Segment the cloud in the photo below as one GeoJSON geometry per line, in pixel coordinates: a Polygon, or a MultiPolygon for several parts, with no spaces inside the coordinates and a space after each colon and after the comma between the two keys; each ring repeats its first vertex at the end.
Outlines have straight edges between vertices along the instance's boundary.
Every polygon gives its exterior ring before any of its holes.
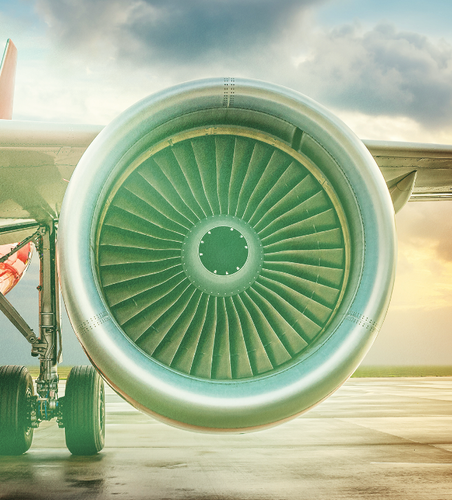
{"type": "Polygon", "coordinates": [[[90,51],[92,55],[109,47],[110,53],[119,59],[146,64],[164,61],[169,64],[183,64],[204,61],[215,55],[232,57],[257,46],[265,47],[279,36],[296,14],[312,4],[325,3],[318,0],[226,0],[81,0],[76,2],[69,0],[36,0],[36,10],[47,22],[52,37],[67,49],[90,51]]]}
{"type": "Polygon", "coordinates": [[[398,243],[398,255],[397,276],[391,306],[391,311],[410,311],[414,314],[418,314],[422,311],[445,309],[450,308],[452,300],[452,204],[447,202],[418,202],[407,204],[397,215],[396,219],[398,243]]]}
{"type": "Polygon", "coordinates": [[[368,30],[361,29],[359,25],[345,25],[327,30],[316,24],[310,13],[328,0],[143,0],[36,0],[36,10],[48,26],[48,32],[57,50],[68,53],[67,61],[75,67],[77,59],[82,64],[138,73],[151,71],[176,83],[188,79],[229,74],[273,81],[299,90],[331,107],[372,116],[407,117],[426,127],[438,128],[452,123],[452,46],[443,41],[435,42],[421,34],[400,31],[392,24],[380,24],[368,30]]]}
{"type": "Polygon", "coordinates": [[[364,32],[356,25],[348,25],[318,34],[313,38],[310,56],[298,65],[298,80],[303,88],[320,100],[337,108],[358,111],[371,115],[403,116],[410,117],[425,125],[439,127],[452,123],[452,46],[443,41],[434,43],[426,37],[417,33],[401,32],[390,24],[380,24],[370,30],[364,32]]]}
{"type": "Polygon", "coordinates": [[[450,317],[450,307],[432,309],[419,311],[414,308],[410,309],[395,309],[391,306],[384,324],[374,344],[362,363],[363,366],[388,366],[439,365],[449,366],[451,362],[451,354],[450,317]]]}
{"type": "Polygon", "coordinates": [[[399,239],[414,249],[427,248],[433,253],[432,266],[441,261],[452,263],[452,202],[442,201],[444,202],[424,202],[410,203],[398,214],[396,219],[397,225],[397,231],[399,239]]]}

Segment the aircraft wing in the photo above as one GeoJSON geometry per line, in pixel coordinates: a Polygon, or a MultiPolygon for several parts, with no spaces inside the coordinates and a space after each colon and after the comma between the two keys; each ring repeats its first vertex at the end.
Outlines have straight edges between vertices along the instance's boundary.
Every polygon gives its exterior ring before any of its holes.
{"type": "Polygon", "coordinates": [[[44,222],[58,218],[66,188],[73,171],[85,150],[102,128],[98,126],[28,122],[0,120],[0,244],[17,242],[27,236],[29,232],[23,228],[31,227],[30,221],[44,222]]]}
{"type": "Polygon", "coordinates": [[[417,173],[414,187],[409,201],[452,199],[452,145],[421,144],[404,142],[374,141],[363,141],[373,156],[381,170],[388,185],[396,179],[400,179],[413,172],[417,173]]]}
{"type": "MultiPolygon", "coordinates": [[[[67,184],[78,162],[86,149],[103,127],[92,125],[66,124],[0,120],[0,244],[16,242],[27,236],[34,226],[33,222],[43,223],[58,218],[67,184]]],[[[409,201],[427,200],[452,199],[452,146],[442,145],[365,140],[364,143],[371,153],[379,166],[388,185],[389,186],[413,172],[417,173],[414,188],[409,201]]]]}

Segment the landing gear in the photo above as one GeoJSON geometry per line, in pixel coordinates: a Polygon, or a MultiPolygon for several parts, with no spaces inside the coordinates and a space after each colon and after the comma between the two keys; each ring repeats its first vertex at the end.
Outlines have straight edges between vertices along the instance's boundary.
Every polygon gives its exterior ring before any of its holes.
{"type": "Polygon", "coordinates": [[[24,366],[8,366],[0,367],[0,455],[18,455],[27,451],[32,444],[33,431],[42,421],[57,418],[59,427],[66,427],[66,442],[69,449],[74,455],[92,455],[97,453],[104,447],[105,433],[105,401],[103,380],[92,366],[79,366],[72,369],[68,377],[65,396],[58,397],[59,376],[57,368],[62,359],[61,354],[61,344],[59,286],[56,264],[56,241],[57,223],[53,222],[47,226],[40,226],[35,233],[19,244],[7,255],[0,257],[0,262],[4,261],[12,254],[30,241],[34,242],[40,257],[40,274],[39,295],[40,305],[39,338],[31,329],[20,315],[0,292],[0,309],[8,318],[32,346],[32,356],[39,357],[40,363],[40,374],[36,381],[36,396],[34,392],[32,378],[24,366]]]}
{"type": "Polygon", "coordinates": [[[31,422],[31,416],[34,397],[33,396],[34,390],[32,378],[26,367],[13,365],[0,367],[0,455],[19,455],[27,451],[31,447],[33,436],[33,430],[31,422]]]}
{"type": "Polygon", "coordinates": [[[63,416],[65,430],[66,444],[70,452],[75,455],[92,455],[97,453],[103,448],[105,439],[105,397],[103,380],[92,366],[77,366],[72,368],[67,379],[65,397],[64,395],[63,416]]]}

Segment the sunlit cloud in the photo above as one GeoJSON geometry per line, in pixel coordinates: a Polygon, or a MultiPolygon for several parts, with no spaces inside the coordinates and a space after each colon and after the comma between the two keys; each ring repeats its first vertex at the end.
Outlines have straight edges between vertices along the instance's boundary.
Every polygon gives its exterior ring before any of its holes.
{"type": "Polygon", "coordinates": [[[426,143],[447,144],[451,143],[452,131],[452,125],[432,129],[417,121],[412,118],[405,116],[389,116],[384,114],[372,117],[362,112],[337,109],[331,106],[331,110],[340,118],[362,139],[426,143]]]}
{"type": "Polygon", "coordinates": [[[391,310],[411,310],[417,313],[423,310],[434,310],[452,306],[452,262],[439,258],[438,253],[439,242],[419,237],[417,241],[405,242],[402,238],[399,242],[398,257],[398,273],[391,305],[391,310]]]}

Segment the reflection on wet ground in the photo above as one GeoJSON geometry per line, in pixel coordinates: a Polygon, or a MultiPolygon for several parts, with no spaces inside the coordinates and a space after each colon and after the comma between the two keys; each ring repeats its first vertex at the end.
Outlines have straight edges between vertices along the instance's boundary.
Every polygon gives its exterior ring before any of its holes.
{"type": "Polygon", "coordinates": [[[250,499],[395,499],[452,499],[452,378],[400,378],[396,379],[352,379],[332,397],[307,414],[279,427],[255,433],[238,435],[205,435],[174,429],[136,411],[109,389],[107,397],[107,447],[96,457],[72,457],[65,448],[64,431],[53,422],[44,424],[36,431],[33,445],[29,452],[19,457],[0,457],[0,500],[95,499],[250,499]]]}

